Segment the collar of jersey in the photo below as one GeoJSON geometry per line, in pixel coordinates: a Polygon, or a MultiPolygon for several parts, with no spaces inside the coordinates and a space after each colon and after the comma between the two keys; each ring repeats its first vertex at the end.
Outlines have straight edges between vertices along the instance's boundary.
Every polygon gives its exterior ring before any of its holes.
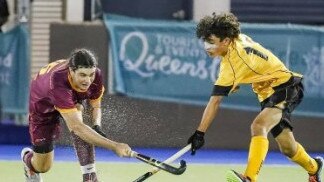
{"type": "Polygon", "coordinates": [[[226,58],[224,59],[231,57],[231,54],[234,53],[235,48],[236,50],[237,44],[236,46],[237,43],[235,39],[234,42],[231,42],[228,48],[228,50],[225,56],[221,57],[224,58],[226,58]]]}

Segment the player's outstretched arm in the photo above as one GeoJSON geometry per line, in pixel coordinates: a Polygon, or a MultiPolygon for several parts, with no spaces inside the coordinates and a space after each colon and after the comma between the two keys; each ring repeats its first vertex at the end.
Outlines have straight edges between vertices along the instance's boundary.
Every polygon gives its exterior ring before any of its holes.
{"type": "Polygon", "coordinates": [[[221,103],[222,97],[223,96],[211,96],[207,105],[203,113],[203,115],[200,123],[197,129],[198,130],[202,132],[206,132],[209,127],[217,115],[220,103],[221,103]]]}
{"type": "Polygon", "coordinates": [[[221,102],[222,98],[222,96],[211,96],[209,101],[205,109],[200,123],[197,129],[192,136],[188,139],[188,143],[191,143],[191,154],[194,155],[195,155],[196,150],[200,149],[204,144],[205,143],[204,139],[204,135],[207,130],[215,118],[217,114],[219,106],[221,102]]]}
{"type": "Polygon", "coordinates": [[[65,121],[70,131],[71,132],[72,132],[78,136],[85,141],[94,145],[97,146],[112,150],[119,156],[122,157],[130,157],[131,153],[131,148],[126,144],[116,142],[108,139],[102,136],[88,126],[83,123],[82,114],[79,110],[75,112],[61,113],[61,114],[65,121]]]}

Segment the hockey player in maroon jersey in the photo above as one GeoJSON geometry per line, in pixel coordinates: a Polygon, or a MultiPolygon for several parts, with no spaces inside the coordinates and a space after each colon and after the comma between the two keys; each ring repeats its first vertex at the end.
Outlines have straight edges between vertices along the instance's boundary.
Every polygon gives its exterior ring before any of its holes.
{"type": "Polygon", "coordinates": [[[101,72],[97,65],[97,61],[92,52],[86,49],[79,49],[72,52],[69,59],[55,61],[42,68],[32,81],[30,89],[29,110],[29,131],[31,136],[32,148],[24,148],[21,153],[21,156],[25,166],[26,181],[31,182],[40,182],[42,179],[39,173],[45,173],[51,168],[54,156],[54,140],[58,138],[60,133],[60,125],[59,118],[62,117],[71,133],[83,176],[83,182],[98,182],[96,174],[94,160],[94,146],[99,146],[114,151],[119,157],[130,157],[131,149],[127,144],[117,142],[107,139],[104,133],[100,130],[101,122],[101,100],[104,90],[101,72]],[[81,103],[86,100],[88,100],[92,113],[92,128],[84,124],[82,115],[83,107],[81,103]]]}

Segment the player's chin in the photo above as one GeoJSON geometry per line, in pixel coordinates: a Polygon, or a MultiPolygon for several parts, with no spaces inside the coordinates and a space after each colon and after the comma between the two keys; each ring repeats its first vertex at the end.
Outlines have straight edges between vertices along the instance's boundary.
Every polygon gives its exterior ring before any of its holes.
{"type": "Polygon", "coordinates": [[[90,85],[83,85],[79,88],[81,88],[81,90],[86,91],[89,89],[90,85]]]}
{"type": "Polygon", "coordinates": [[[211,53],[209,54],[208,52],[208,56],[211,58],[214,58],[215,56],[215,55],[211,53]]]}
{"type": "Polygon", "coordinates": [[[215,53],[210,51],[206,51],[207,55],[210,57],[214,57],[215,55],[215,53]]]}

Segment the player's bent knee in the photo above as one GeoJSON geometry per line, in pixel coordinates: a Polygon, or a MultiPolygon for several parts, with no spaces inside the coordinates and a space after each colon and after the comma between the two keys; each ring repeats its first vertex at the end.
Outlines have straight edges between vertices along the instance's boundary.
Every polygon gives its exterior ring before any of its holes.
{"type": "Polygon", "coordinates": [[[33,154],[33,159],[32,163],[34,167],[37,172],[42,173],[49,171],[52,165],[54,157],[53,144],[51,143],[46,143],[48,144],[38,145],[37,146],[35,145],[33,146],[34,156],[33,154]]]}
{"type": "Polygon", "coordinates": [[[263,125],[262,124],[257,122],[253,122],[251,125],[251,132],[252,136],[259,136],[263,135],[266,136],[267,134],[267,128],[263,125]]]}

